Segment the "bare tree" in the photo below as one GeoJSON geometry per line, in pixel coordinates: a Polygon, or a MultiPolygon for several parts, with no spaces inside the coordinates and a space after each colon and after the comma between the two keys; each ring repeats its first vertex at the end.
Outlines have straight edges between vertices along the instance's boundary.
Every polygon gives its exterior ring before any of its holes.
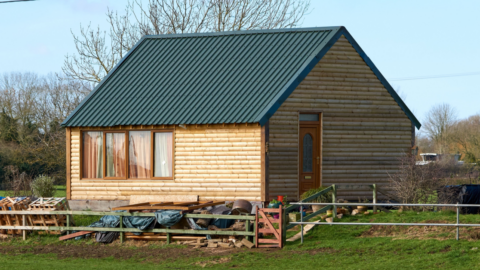
{"type": "Polygon", "coordinates": [[[145,6],[139,0],[135,0],[127,5],[124,15],[110,10],[107,13],[107,19],[110,25],[108,32],[89,26],[85,28],[81,26],[79,36],[72,32],[78,55],[67,55],[62,69],[69,78],[98,83],[135,44],[144,35],[174,34],[231,31],[262,29],[289,28],[299,26],[308,9],[310,0],[149,0],[145,6]]]}
{"type": "Polygon", "coordinates": [[[463,154],[463,160],[470,163],[475,163],[480,156],[480,113],[469,117],[466,119],[461,120],[454,124],[452,128],[451,137],[455,147],[459,152],[463,154]]]}
{"type": "Polygon", "coordinates": [[[453,126],[456,122],[457,118],[457,114],[455,109],[448,104],[444,103],[445,104],[440,104],[433,107],[430,110],[427,114],[426,120],[424,122],[424,129],[427,135],[434,143],[438,152],[442,154],[449,152],[449,142],[452,129],[453,126]]]}
{"type": "Polygon", "coordinates": [[[11,179],[2,172],[14,167],[20,169],[17,179],[28,179],[21,175],[34,176],[40,174],[48,174],[57,178],[61,183],[65,178],[65,147],[66,143],[65,130],[59,125],[91,90],[91,85],[78,80],[70,80],[54,74],[42,77],[32,73],[6,73],[0,79],[0,181],[11,179]]]}

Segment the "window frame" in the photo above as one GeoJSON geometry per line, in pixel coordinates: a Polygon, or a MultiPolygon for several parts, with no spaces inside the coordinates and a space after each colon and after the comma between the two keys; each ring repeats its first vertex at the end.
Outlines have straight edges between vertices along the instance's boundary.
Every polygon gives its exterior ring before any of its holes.
{"type": "Polygon", "coordinates": [[[174,180],[175,172],[174,170],[175,166],[175,129],[126,129],[108,130],[82,129],[80,132],[79,154],[80,158],[80,180],[98,181],[105,180],[136,180],[140,181],[157,180],[174,180]],[[150,170],[150,178],[129,178],[129,131],[149,131],[151,136],[150,155],[151,168],[150,170]],[[102,132],[102,147],[103,151],[102,156],[102,178],[87,178],[83,177],[83,150],[84,144],[83,142],[84,132],[102,132]],[[106,133],[125,133],[125,177],[107,177],[106,150],[106,133]],[[154,152],[155,143],[154,134],[157,133],[172,133],[172,176],[168,177],[154,177],[154,152]]]}

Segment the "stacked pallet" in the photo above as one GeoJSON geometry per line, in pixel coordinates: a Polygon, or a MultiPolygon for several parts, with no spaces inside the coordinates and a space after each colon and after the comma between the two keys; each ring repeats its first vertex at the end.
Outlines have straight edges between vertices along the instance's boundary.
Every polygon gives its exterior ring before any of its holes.
{"type": "MultiPolygon", "coordinates": [[[[30,211],[70,211],[69,207],[68,202],[63,196],[59,198],[40,198],[29,204],[28,209],[30,211]]],[[[47,214],[45,215],[28,215],[29,223],[35,226],[67,226],[67,219],[66,215],[55,215],[47,214]]],[[[61,231],[47,231],[47,233],[54,234],[61,234],[61,231]]],[[[73,226],[73,220],[72,222],[73,226]]]]}
{"type": "MultiPolygon", "coordinates": [[[[0,225],[5,226],[23,226],[23,219],[22,215],[18,215],[16,214],[14,215],[6,213],[9,211],[20,211],[27,210],[30,202],[31,202],[29,198],[6,197],[0,201],[0,225]]],[[[22,230],[0,230],[0,234],[4,236],[8,234],[9,235],[21,234],[22,230]]]]}

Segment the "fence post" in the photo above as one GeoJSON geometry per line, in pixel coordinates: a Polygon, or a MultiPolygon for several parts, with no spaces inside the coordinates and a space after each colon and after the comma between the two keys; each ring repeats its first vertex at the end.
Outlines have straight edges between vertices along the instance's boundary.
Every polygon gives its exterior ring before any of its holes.
{"type": "MultiPolygon", "coordinates": [[[[336,203],[336,199],[337,191],[336,185],[335,184],[331,186],[333,187],[332,192],[333,190],[332,199],[332,203],[336,203]]],[[[335,205],[333,205],[332,217],[332,221],[337,215],[337,206],[335,205]]]]}
{"type": "Polygon", "coordinates": [[[67,225],[66,223],[67,229],[67,235],[70,234],[70,229],[69,231],[70,223],[70,215],[66,215],[66,221],[67,225]]]}
{"type": "Polygon", "coordinates": [[[300,207],[301,225],[301,244],[303,244],[304,239],[303,230],[304,226],[303,228],[303,203],[300,207]]]}
{"type": "MultiPolygon", "coordinates": [[[[171,244],[171,233],[167,232],[167,244],[171,244]]],[[[168,231],[170,228],[171,227],[167,227],[168,231]]]]}
{"type": "Polygon", "coordinates": [[[459,210],[458,203],[457,201],[456,212],[456,225],[457,223],[456,230],[456,239],[458,242],[459,238],[459,225],[458,227],[459,221],[459,210]]]}
{"type": "Polygon", "coordinates": [[[288,219],[287,212],[285,211],[283,211],[283,222],[282,226],[283,224],[282,231],[282,246],[286,244],[286,237],[287,231],[286,227],[287,229],[288,219]]]}
{"type": "MultiPolygon", "coordinates": [[[[123,243],[124,241],[124,233],[122,230],[120,233],[120,243],[123,243]]],[[[120,228],[123,229],[123,216],[119,216],[120,228]]]]}
{"type": "MultiPolygon", "coordinates": [[[[375,184],[373,184],[373,203],[376,204],[377,202],[377,185],[375,184]]],[[[373,207],[373,212],[376,213],[377,211],[377,207],[375,204],[373,207]]]]}
{"type": "MultiPolygon", "coordinates": [[[[23,226],[26,226],[26,215],[22,215],[22,222],[23,226]]],[[[26,239],[26,232],[25,228],[22,232],[24,242],[26,239]]]]}
{"type": "MultiPolygon", "coordinates": [[[[245,221],[246,232],[250,232],[250,222],[248,219],[246,220],[245,221]]],[[[251,236],[247,236],[247,240],[251,241],[251,239],[252,241],[251,236]]]]}

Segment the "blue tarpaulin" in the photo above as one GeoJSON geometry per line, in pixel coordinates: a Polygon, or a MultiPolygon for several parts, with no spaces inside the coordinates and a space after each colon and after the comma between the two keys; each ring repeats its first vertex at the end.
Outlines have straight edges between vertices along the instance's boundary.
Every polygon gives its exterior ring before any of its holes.
{"type": "MultiPolygon", "coordinates": [[[[180,211],[174,210],[162,210],[155,212],[155,217],[147,217],[127,216],[123,217],[123,223],[124,227],[129,228],[136,228],[142,230],[148,229],[154,227],[156,221],[163,226],[170,227],[174,225],[180,221],[183,216],[180,211]]],[[[106,215],[108,216],[103,216],[100,220],[93,223],[87,227],[103,227],[114,228],[119,227],[120,221],[120,217],[116,216],[106,215]]],[[[83,235],[75,238],[76,240],[83,238],[83,235]]],[[[137,232],[133,234],[139,235],[142,233],[137,232]]],[[[123,211],[117,211],[120,212],[125,212],[123,211]]]]}

